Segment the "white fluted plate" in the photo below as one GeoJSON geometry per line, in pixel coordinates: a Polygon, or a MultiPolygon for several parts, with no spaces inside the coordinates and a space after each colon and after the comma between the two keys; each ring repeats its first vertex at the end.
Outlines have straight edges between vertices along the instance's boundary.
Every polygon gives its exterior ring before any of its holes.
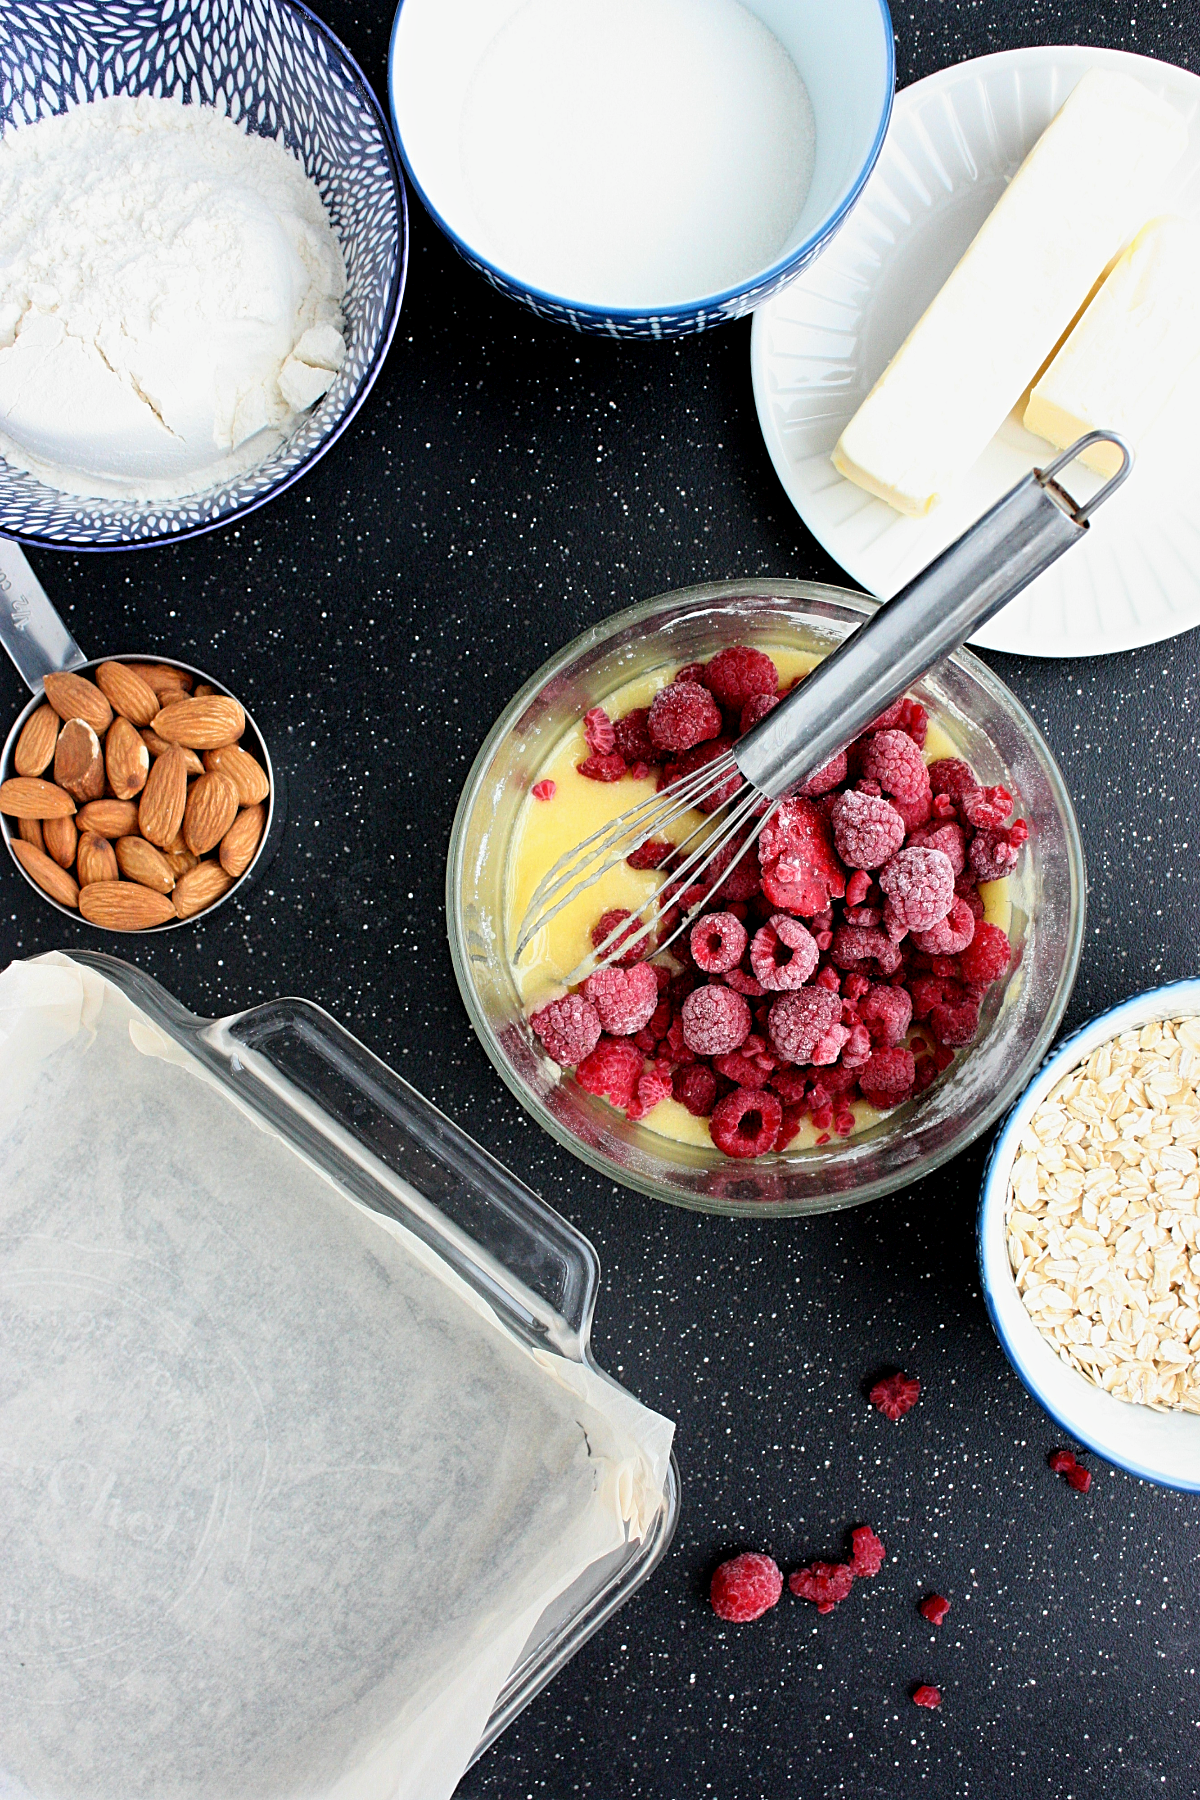
{"type": "MultiPolygon", "coordinates": [[[[1019,479],[1053,453],[1012,414],[976,464],[927,519],[906,518],[836,474],[829,456],[842,430],[966,248],[1024,157],[1081,76],[1093,66],[1123,71],[1171,102],[1189,123],[1189,145],[1157,208],[1200,218],[1200,77],[1160,61],[1103,48],[1039,47],[995,54],[948,68],[900,92],[883,152],[856,207],[826,253],[754,315],[751,357],[757,413],[775,469],[805,525],[856,582],[872,593],[889,599],[1019,479]]],[[[1050,657],[1106,654],[1146,646],[1200,624],[1200,370],[1197,363],[1143,447],[1129,480],[1097,515],[1087,537],[1004,609],[971,641],[994,650],[1050,657]]],[[[1068,472],[1068,487],[1080,497],[1096,492],[1099,480],[1077,467],[1068,472]]]]}

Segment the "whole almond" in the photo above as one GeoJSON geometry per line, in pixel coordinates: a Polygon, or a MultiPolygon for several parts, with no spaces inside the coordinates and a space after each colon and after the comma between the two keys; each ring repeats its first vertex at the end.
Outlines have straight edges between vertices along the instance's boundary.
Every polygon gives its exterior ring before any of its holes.
{"type": "Polygon", "coordinates": [[[78,835],[75,818],[53,818],[43,822],[43,838],[46,851],[61,868],[69,869],[75,860],[78,835]]]}
{"type": "Polygon", "coordinates": [[[154,688],[131,665],[110,661],[98,666],[95,672],[96,683],[117,714],[126,718],[135,726],[147,726],[159,710],[161,704],[154,688]]]}
{"type": "Polygon", "coordinates": [[[142,930],[165,923],[176,916],[170,899],[135,882],[104,880],[88,884],[79,893],[79,909],[82,915],[92,923],[114,931],[131,931],[142,930]]]}
{"type": "Polygon", "coordinates": [[[231,778],[218,771],[203,774],[192,783],[188,792],[183,822],[183,834],[187,847],[198,856],[203,856],[220,842],[235,820],[238,810],[237,790],[231,778]]]}
{"type": "Polygon", "coordinates": [[[21,840],[44,851],[45,847],[42,825],[39,820],[22,818],[17,821],[18,836],[21,840]]]}
{"type": "Polygon", "coordinates": [[[172,701],[159,712],[151,723],[156,734],[168,741],[196,749],[225,747],[239,739],[245,730],[245,713],[237,701],[222,695],[172,701]]]}
{"type": "Polygon", "coordinates": [[[218,770],[231,778],[237,790],[240,806],[248,807],[266,799],[270,790],[267,775],[256,759],[238,745],[229,745],[224,747],[205,751],[203,761],[204,769],[211,771],[218,770]]]}
{"type": "Polygon", "coordinates": [[[164,696],[171,698],[183,692],[190,692],[195,678],[185,671],[169,665],[130,662],[123,665],[144,680],[160,698],[160,704],[166,704],[164,696]]]}
{"type": "Polygon", "coordinates": [[[37,847],[20,839],[14,839],[11,845],[14,855],[29,875],[51,898],[68,907],[77,908],[79,903],[79,888],[74,878],[37,847]]]}
{"type": "Polygon", "coordinates": [[[70,795],[52,782],[37,777],[13,777],[0,784],[0,812],[15,817],[46,819],[73,815],[77,809],[70,795]]]}
{"type": "Polygon", "coordinates": [[[101,737],[112,722],[113,713],[108,701],[94,682],[72,672],[51,672],[44,677],[43,683],[47,701],[63,721],[77,718],[85,720],[101,737]]]}
{"type": "Polygon", "coordinates": [[[60,724],[59,715],[48,705],[42,705],[30,716],[22,730],[14,754],[14,766],[19,776],[41,776],[53,758],[60,724]]]}
{"type": "MultiPolygon", "coordinates": [[[[139,733],[152,758],[156,759],[170,747],[166,740],[161,738],[152,730],[148,728],[139,733]]],[[[189,775],[198,775],[204,772],[205,766],[195,751],[186,747],[179,746],[182,750],[189,775]]]]}
{"type": "Polygon", "coordinates": [[[243,874],[253,859],[262,835],[266,817],[265,807],[260,802],[241,811],[220,842],[219,863],[235,879],[243,874]]]}
{"type": "Polygon", "coordinates": [[[110,728],[105,741],[105,764],[109,785],[114,796],[123,800],[131,799],[141,792],[146,783],[150,766],[150,752],[136,728],[124,714],[118,714],[110,728]]]}
{"type": "Polygon", "coordinates": [[[164,857],[173,874],[177,879],[198,865],[201,859],[185,848],[179,851],[169,850],[164,852],[164,857]]]}
{"type": "Polygon", "coordinates": [[[78,882],[81,887],[100,881],[115,881],[119,879],[119,867],[112,845],[105,839],[86,832],[79,839],[76,869],[78,882]]]}
{"type": "Polygon", "coordinates": [[[207,908],[223,895],[233,883],[233,878],[215,861],[202,861],[178,879],[172,895],[175,913],[181,919],[187,918],[207,908]]]}
{"type": "Polygon", "coordinates": [[[104,793],[105,765],[99,738],[91,725],[81,718],[72,718],[64,724],[58,738],[54,762],[54,781],[81,804],[101,797],[104,793]]]}
{"type": "Polygon", "coordinates": [[[110,840],[135,832],[138,828],[138,805],[134,802],[115,799],[102,799],[87,804],[80,811],[77,822],[81,830],[86,830],[110,840]]]}
{"type": "Polygon", "coordinates": [[[139,836],[128,836],[116,840],[115,856],[120,871],[126,878],[163,894],[169,894],[175,885],[176,877],[164,853],[139,836]]]}
{"type": "Polygon", "coordinates": [[[156,846],[162,847],[170,843],[180,829],[187,800],[187,772],[182,751],[175,745],[154,761],[139,803],[137,832],[156,846]]]}

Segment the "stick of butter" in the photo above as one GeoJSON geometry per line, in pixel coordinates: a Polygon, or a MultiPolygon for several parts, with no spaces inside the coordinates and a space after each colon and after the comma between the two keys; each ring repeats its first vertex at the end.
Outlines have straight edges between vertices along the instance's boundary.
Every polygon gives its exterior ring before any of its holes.
{"type": "Polygon", "coordinates": [[[1034,146],[959,263],[844,430],[832,456],[839,473],[907,515],[923,517],[978,457],[1053,352],[1105,268],[1161,199],[1161,182],[1187,146],[1187,126],[1169,104],[1126,75],[1095,69],[1085,75],[1034,146]]]}
{"type": "MultiPolygon", "coordinates": [[[[1062,449],[1093,428],[1117,430],[1137,447],[1168,403],[1184,374],[1200,355],[1200,227],[1179,217],[1161,217],[1148,223],[1122,255],[1034,387],[1024,415],[1025,427],[1062,449]]],[[[1110,445],[1096,445],[1080,459],[1103,475],[1115,474],[1122,463],[1118,451],[1110,445]]]]}

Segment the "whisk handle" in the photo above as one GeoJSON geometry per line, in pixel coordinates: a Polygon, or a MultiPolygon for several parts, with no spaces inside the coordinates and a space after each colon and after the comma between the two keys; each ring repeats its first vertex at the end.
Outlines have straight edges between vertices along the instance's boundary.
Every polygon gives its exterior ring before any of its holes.
{"type": "Polygon", "coordinates": [[[1128,474],[1133,455],[1116,433],[1093,430],[1043,469],[1035,469],[825,660],[789,696],[737,744],[733,754],[744,777],[766,795],[775,798],[823,767],[923,674],[955,649],[1087,532],[1089,516],[1128,474]],[[1123,455],[1123,466],[1089,503],[1077,504],[1053,477],[1093,441],[1113,443],[1123,455]]]}

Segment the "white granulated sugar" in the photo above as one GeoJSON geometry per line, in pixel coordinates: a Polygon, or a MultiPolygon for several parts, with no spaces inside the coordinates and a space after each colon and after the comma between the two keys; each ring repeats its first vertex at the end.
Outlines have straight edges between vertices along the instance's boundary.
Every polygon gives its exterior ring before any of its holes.
{"type": "Polygon", "coordinates": [[[813,174],[814,132],[811,102],[795,65],[774,35],[737,0],[529,0],[492,39],[468,85],[461,127],[461,157],[466,186],[479,220],[478,247],[497,265],[532,286],[569,299],[630,308],[680,304],[739,285],[778,257],[798,222],[813,174]]]}
{"type": "Polygon", "coordinates": [[[346,284],[343,257],[317,189],[296,159],[278,142],[249,135],[215,108],[145,97],[104,99],[5,133],[0,143],[0,451],[8,461],[67,491],[100,496],[172,497],[205,489],[262,459],[327,389],[345,357],[341,303],[346,284]]]}

